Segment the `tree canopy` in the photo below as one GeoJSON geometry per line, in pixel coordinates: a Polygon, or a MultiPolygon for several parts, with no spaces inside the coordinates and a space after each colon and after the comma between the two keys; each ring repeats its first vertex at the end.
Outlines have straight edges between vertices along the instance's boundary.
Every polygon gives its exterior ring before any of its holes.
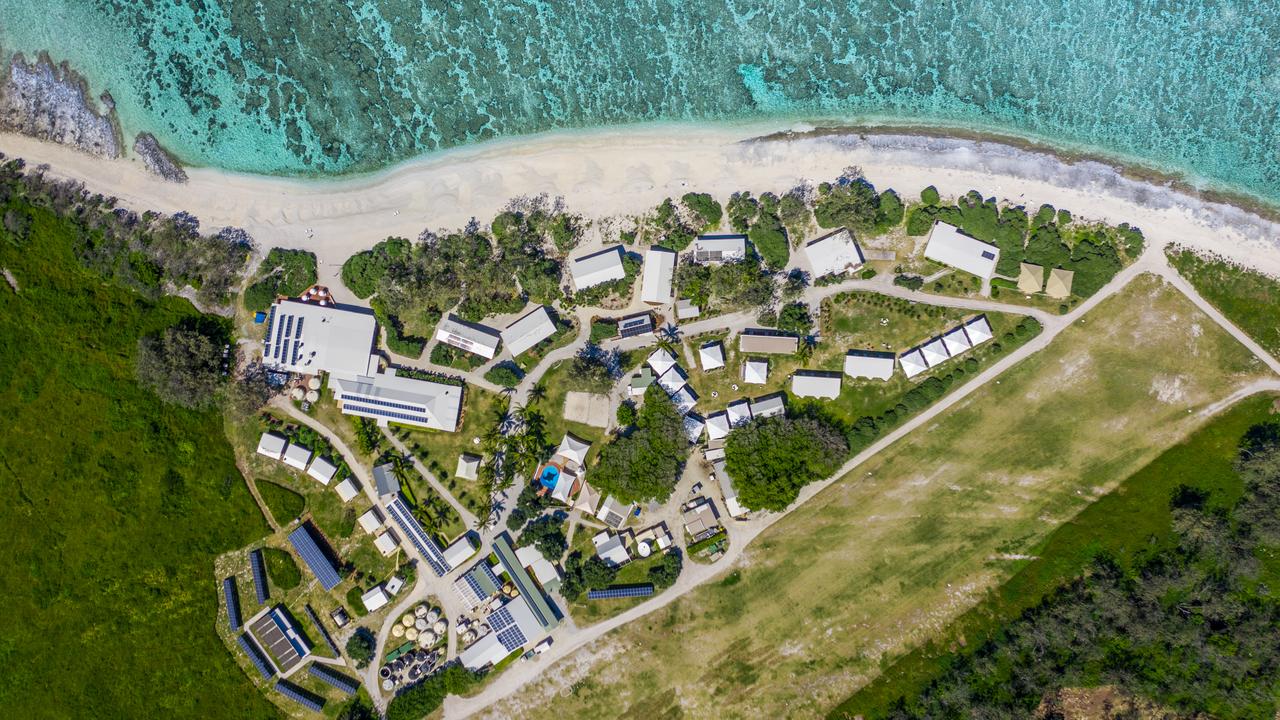
{"type": "Polygon", "coordinates": [[[683,425],[683,419],[663,390],[655,384],[647,390],[643,405],[639,408],[634,428],[628,433],[617,438],[602,449],[596,467],[591,470],[592,484],[626,502],[654,499],[665,502],[678,480],[689,443],[683,425]]]}
{"type": "Polygon", "coordinates": [[[796,418],[777,416],[754,421],[730,434],[726,442],[726,470],[732,478],[742,505],[755,510],[782,510],[795,500],[801,488],[809,483],[830,475],[845,458],[849,450],[848,442],[840,429],[821,419],[810,417],[796,418]]]}
{"type": "Polygon", "coordinates": [[[158,335],[141,338],[138,343],[136,370],[140,383],[155,392],[163,401],[189,408],[209,407],[218,396],[224,382],[222,371],[222,353],[225,346],[225,331],[214,327],[215,323],[187,324],[168,328],[158,335]]]}

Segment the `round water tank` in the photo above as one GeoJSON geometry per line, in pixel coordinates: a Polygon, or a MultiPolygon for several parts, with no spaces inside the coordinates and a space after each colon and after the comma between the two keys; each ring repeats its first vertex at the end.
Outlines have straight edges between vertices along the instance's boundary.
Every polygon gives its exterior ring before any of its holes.
{"type": "Polygon", "coordinates": [[[428,622],[434,624],[440,617],[439,612],[432,608],[426,615],[428,622]]]}
{"type": "Polygon", "coordinates": [[[391,670],[390,667],[384,665],[379,672],[380,677],[385,678],[389,678],[391,674],[391,670]]]}
{"type": "Polygon", "coordinates": [[[406,627],[411,627],[414,623],[414,618],[412,614],[405,614],[401,619],[401,623],[406,627]]]}
{"type": "Polygon", "coordinates": [[[416,607],[414,611],[415,616],[419,617],[423,617],[427,615],[429,610],[425,604],[416,607]]]}
{"type": "Polygon", "coordinates": [[[395,682],[388,678],[382,681],[382,689],[385,691],[389,691],[395,688],[395,682]]]}
{"type": "Polygon", "coordinates": [[[405,638],[410,641],[416,640],[418,636],[418,630],[415,628],[409,628],[405,633],[405,638]]]}
{"type": "Polygon", "coordinates": [[[312,403],[318,402],[320,398],[320,393],[316,390],[309,390],[305,395],[305,401],[312,403]]]}
{"type": "Polygon", "coordinates": [[[405,627],[398,625],[393,627],[392,632],[393,636],[398,638],[403,637],[405,633],[405,627]]]}
{"type": "Polygon", "coordinates": [[[429,623],[423,618],[418,618],[414,624],[415,628],[420,631],[428,629],[429,623]]]}
{"type": "Polygon", "coordinates": [[[437,635],[442,635],[446,631],[447,625],[445,620],[441,619],[434,623],[433,629],[437,635]]]}
{"type": "Polygon", "coordinates": [[[647,541],[642,541],[637,544],[637,551],[640,557],[645,558],[650,556],[652,552],[652,549],[650,545],[647,541]]]}
{"type": "Polygon", "coordinates": [[[317,376],[312,376],[308,381],[308,388],[312,390],[319,390],[321,386],[321,379],[317,376]]]}
{"type": "Polygon", "coordinates": [[[300,387],[296,387],[292,389],[291,395],[294,400],[301,400],[305,397],[305,392],[303,388],[300,387]]]}

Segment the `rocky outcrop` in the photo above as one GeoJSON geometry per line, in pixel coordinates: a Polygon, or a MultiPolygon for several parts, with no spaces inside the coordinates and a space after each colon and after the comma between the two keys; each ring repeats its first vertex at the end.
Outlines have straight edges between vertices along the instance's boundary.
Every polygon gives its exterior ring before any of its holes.
{"type": "Polygon", "coordinates": [[[178,183],[185,183],[189,178],[175,157],[168,152],[150,133],[142,132],[137,135],[133,148],[134,152],[138,155],[147,169],[154,174],[168,181],[178,183]]]}
{"type": "Polygon", "coordinates": [[[16,132],[65,145],[99,156],[114,158],[122,155],[122,136],[113,109],[100,113],[91,99],[85,81],[65,63],[56,66],[49,57],[42,53],[35,62],[28,64],[21,54],[15,54],[9,64],[7,75],[0,84],[0,130],[16,132]]]}

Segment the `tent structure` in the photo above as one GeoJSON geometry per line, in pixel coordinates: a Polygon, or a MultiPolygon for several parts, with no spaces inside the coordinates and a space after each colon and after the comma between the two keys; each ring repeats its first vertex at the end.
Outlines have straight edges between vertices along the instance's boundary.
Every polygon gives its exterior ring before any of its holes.
{"type": "Polygon", "coordinates": [[[929,366],[925,360],[919,349],[913,349],[903,354],[898,357],[898,362],[907,378],[913,377],[927,370],[929,366]]]}
{"type": "Polygon", "coordinates": [[[1073,271],[1063,269],[1059,268],[1051,269],[1045,291],[1049,297],[1057,299],[1064,299],[1070,296],[1073,280],[1073,271]]]}
{"type": "Polygon", "coordinates": [[[703,371],[708,371],[725,367],[725,357],[723,345],[720,341],[714,341],[702,345],[699,349],[699,360],[703,371]]]}
{"type": "Polygon", "coordinates": [[[1031,294],[1040,292],[1044,276],[1043,267],[1039,265],[1024,262],[1020,264],[1020,274],[1017,282],[1019,291],[1026,293],[1031,294]]]}
{"type": "Polygon", "coordinates": [[[994,334],[984,314],[977,317],[965,323],[964,327],[967,336],[974,347],[992,339],[994,334]]]}
{"type": "Polygon", "coordinates": [[[765,384],[767,381],[768,369],[768,360],[761,358],[750,358],[743,364],[743,380],[745,383],[760,384],[765,384]]]}
{"type": "Polygon", "coordinates": [[[963,327],[958,326],[943,335],[942,340],[950,356],[954,357],[971,349],[971,345],[964,331],[963,327]]]}

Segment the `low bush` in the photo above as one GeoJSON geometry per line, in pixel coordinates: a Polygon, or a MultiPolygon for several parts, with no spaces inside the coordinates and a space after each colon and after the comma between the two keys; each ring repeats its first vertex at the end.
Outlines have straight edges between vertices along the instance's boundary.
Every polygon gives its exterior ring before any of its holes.
{"type": "Polygon", "coordinates": [[[303,496],[290,489],[269,481],[260,481],[255,484],[259,494],[278,524],[282,526],[301,516],[305,508],[305,500],[303,496]]]}
{"type": "Polygon", "coordinates": [[[273,584],[283,590],[290,590],[298,586],[302,579],[301,573],[291,554],[282,549],[266,547],[262,551],[268,576],[273,584]]]}

